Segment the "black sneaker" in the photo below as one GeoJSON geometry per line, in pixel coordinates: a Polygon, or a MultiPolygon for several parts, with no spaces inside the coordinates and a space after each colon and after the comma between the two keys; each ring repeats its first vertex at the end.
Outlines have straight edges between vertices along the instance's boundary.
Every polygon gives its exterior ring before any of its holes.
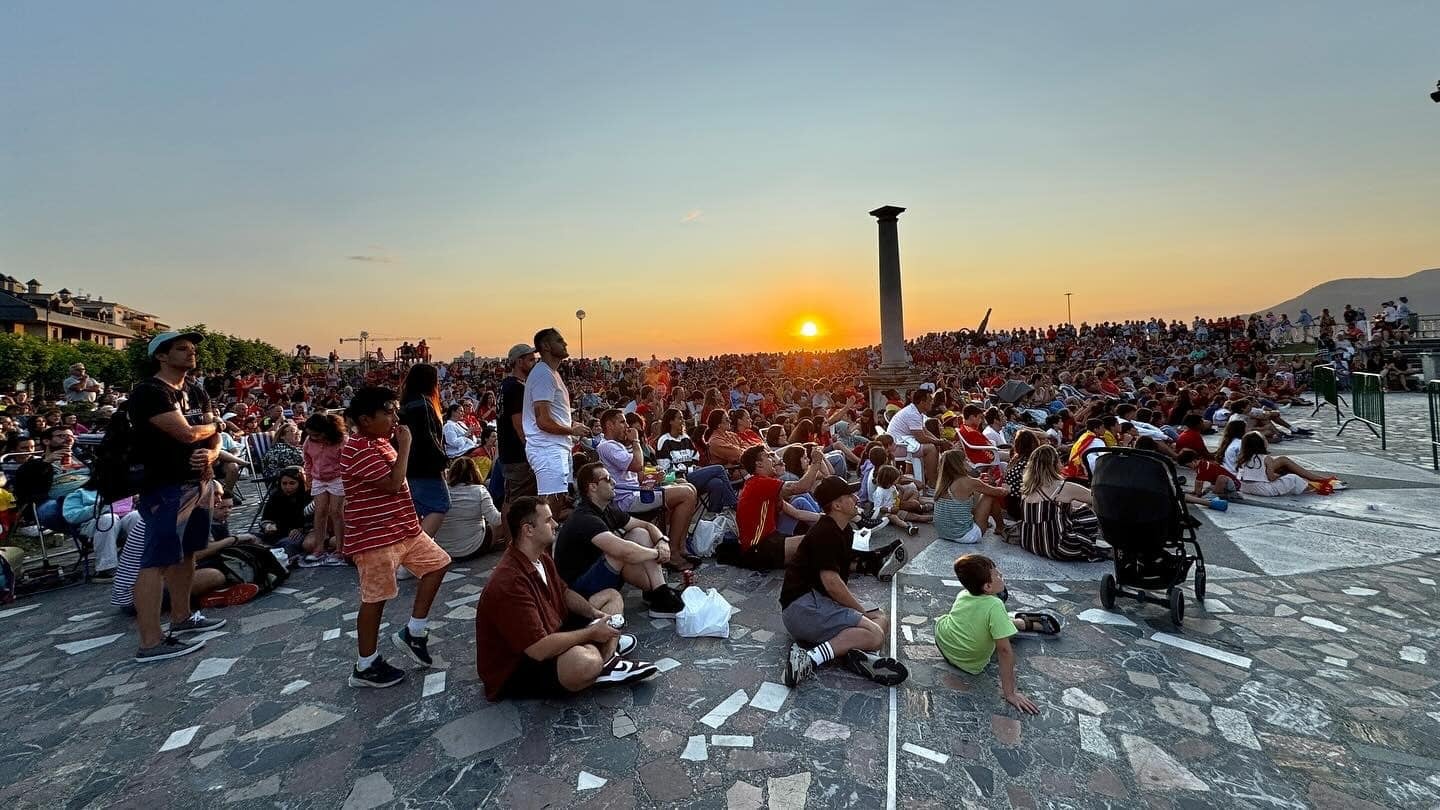
{"type": "Polygon", "coordinates": [[[192,641],[179,639],[172,635],[168,635],[158,644],[151,647],[138,649],[134,657],[135,661],[141,663],[157,662],[180,657],[200,650],[205,645],[204,641],[192,641]]]}
{"type": "Polygon", "coordinates": [[[405,673],[389,664],[382,658],[378,658],[365,670],[353,669],[348,680],[350,687],[388,688],[404,681],[405,673]]]}
{"type": "Polygon", "coordinates": [[[172,635],[176,635],[206,632],[219,629],[226,624],[226,619],[209,619],[197,610],[185,621],[169,625],[165,630],[172,635]]]}
{"type": "Polygon", "coordinates": [[[682,612],[685,606],[682,598],[670,587],[663,585],[643,595],[649,606],[648,614],[650,618],[659,619],[674,619],[682,612]]]}
{"type": "Polygon", "coordinates": [[[428,641],[428,635],[417,637],[410,635],[407,627],[402,627],[400,631],[393,634],[392,638],[396,646],[410,658],[423,667],[429,667],[433,665],[433,660],[427,649],[428,641]]]}
{"type": "Polygon", "coordinates": [[[908,678],[908,669],[901,663],[890,657],[872,657],[857,649],[852,649],[845,655],[845,664],[852,672],[884,686],[896,686],[908,678]]]}
{"type": "Polygon", "coordinates": [[[622,658],[617,655],[610,660],[596,679],[596,685],[616,685],[633,683],[641,681],[658,674],[659,670],[654,665],[647,662],[633,662],[622,658]]]}

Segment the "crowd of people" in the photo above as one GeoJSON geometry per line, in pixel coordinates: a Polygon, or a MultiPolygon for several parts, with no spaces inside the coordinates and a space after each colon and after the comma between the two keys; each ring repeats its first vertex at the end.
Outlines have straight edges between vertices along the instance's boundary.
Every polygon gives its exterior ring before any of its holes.
{"type": "MultiPolygon", "coordinates": [[[[1061,561],[1106,559],[1110,554],[1089,504],[1090,450],[1140,446],[1194,471],[1193,501],[1335,491],[1343,482],[1270,450],[1298,433],[1280,411],[1304,399],[1311,365],[1342,360],[1349,367],[1408,338],[1399,306],[1372,334],[1303,312],[1297,326],[1319,350],[1304,360],[1270,354],[1277,334],[1297,327],[1283,316],[1065,325],[987,333],[935,332],[906,343],[920,382],[913,390],[870,391],[862,375],[879,361],[876,348],[671,359],[574,359],[561,332],[544,328],[499,359],[430,364],[415,352],[404,361],[354,366],[303,358],[292,375],[196,369],[197,334],[162,333],[148,343],[153,374],[123,393],[72,369],[65,400],[89,411],[81,416],[15,396],[0,419],[10,459],[43,461],[52,472],[42,493],[15,494],[42,525],[54,511],[94,547],[98,578],[112,580],[112,603],[137,618],[137,661],[161,661],[194,652],[223,621],[202,611],[252,600],[262,588],[210,563],[236,546],[254,545],[290,567],[354,567],[360,595],[352,686],[391,687],[405,678],[379,651],[381,614],[403,578],[417,580],[409,621],[389,638],[406,661],[429,667],[427,616],[452,561],[499,555],[476,607],[477,668],[489,699],[563,695],[601,684],[629,684],[658,674],[624,628],[622,591],[632,586],[654,620],[680,616],[686,579],[708,550],[723,564],[784,572],[779,611],[793,642],[784,678],[792,686],[833,660],[883,685],[904,680],[904,665],[883,656],[890,620],[850,590],[853,532],[889,525],[911,534],[931,522],[941,540],[972,545],[991,533],[1034,554],[1061,561]],[[133,479],[117,499],[75,450],[75,437],[123,431],[133,479]],[[247,531],[228,525],[246,479],[267,485],[258,521],[247,531]],[[721,538],[713,552],[692,542],[701,521],[721,538]],[[1210,451],[1205,435],[1220,434],[1219,452],[1210,451]]],[[[974,672],[999,651],[1006,699],[1026,712],[1035,708],[1016,690],[1007,637],[1018,631],[1059,632],[1055,616],[1005,613],[1003,578],[991,561],[972,553],[957,560],[956,575],[966,590],[936,632],[945,659],[974,672]]]]}

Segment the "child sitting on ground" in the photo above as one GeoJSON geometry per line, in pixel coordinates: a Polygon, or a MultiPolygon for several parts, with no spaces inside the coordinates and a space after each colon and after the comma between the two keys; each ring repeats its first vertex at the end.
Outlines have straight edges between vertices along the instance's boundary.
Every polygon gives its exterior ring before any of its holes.
{"type": "Polygon", "coordinates": [[[1191,469],[1196,474],[1192,493],[1186,496],[1186,501],[1207,506],[1209,502],[1204,496],[1207,485],[1212,495],[1234,501],[1243,500],[1238,479],[1217,462],[1201,458],[1193,449],[1185,448],[1178,453],[1176,461],[1179,465],[1191,469]]]}
{"type": "Polygon", "coordinates": [[[915,523],[932,521],[932,516],[925,513],[925,505],[915,492],[905,492],[900,485],[902,474],[898,468],[887,464],[876,469],[874,479],[874,488],[871,495],[873,507],[872,517],[878,518],[883,516],[889,523],[902,529],[912,536],[919,532],[915,523]]]}
{"type": "Polygon", "coordinates": [[[1023,712],[1036,715],[1040,711],[1030,699],[1018,691],[1015,670],[1015,657],[1009,638],[1021,631],[1058,634],[1061,628],[1060,615],[1048,610],[1008,615],[1002,600],[1007,595],[1002,575],[992,560],[982,555],[966,553],[954,562],[954,573],[964,587],[948,614],[938,619],[935,630],[936,644],[946,661],[969,674],[979,674],[986,668],[993,654],[998,654],[1000,683],[1005,701],[1023,712]]]}

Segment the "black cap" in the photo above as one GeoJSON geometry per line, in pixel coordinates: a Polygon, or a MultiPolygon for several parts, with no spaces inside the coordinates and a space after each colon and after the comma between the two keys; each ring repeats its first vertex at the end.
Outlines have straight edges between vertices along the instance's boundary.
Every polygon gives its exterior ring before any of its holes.
{"type": "Polygon", "coordinates": [[[816,488],[814,494],[817,501],[822,509],[827,508],[831,502],[844,495],[858,493],[861,484],[848,482],[843,478],[836,475],[831,475],[822,480],[816,488]]]}

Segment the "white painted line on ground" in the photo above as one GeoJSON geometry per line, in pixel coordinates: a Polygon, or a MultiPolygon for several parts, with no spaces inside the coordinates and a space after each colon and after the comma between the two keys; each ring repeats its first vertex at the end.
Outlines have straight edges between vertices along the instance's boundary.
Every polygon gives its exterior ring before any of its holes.
{"type": "MultiPolygon", "coordinates": [[[[897,810],[897,752],[896,748],[897,736],[897,688],[892,686],[889,691],[886,804],[887,810],[897,810]]],[[[898,580],[900,575],[898,571],[891,580],[890,641],[890,657],[897,657],[896,619],[898,602],[898,580]]]]}

